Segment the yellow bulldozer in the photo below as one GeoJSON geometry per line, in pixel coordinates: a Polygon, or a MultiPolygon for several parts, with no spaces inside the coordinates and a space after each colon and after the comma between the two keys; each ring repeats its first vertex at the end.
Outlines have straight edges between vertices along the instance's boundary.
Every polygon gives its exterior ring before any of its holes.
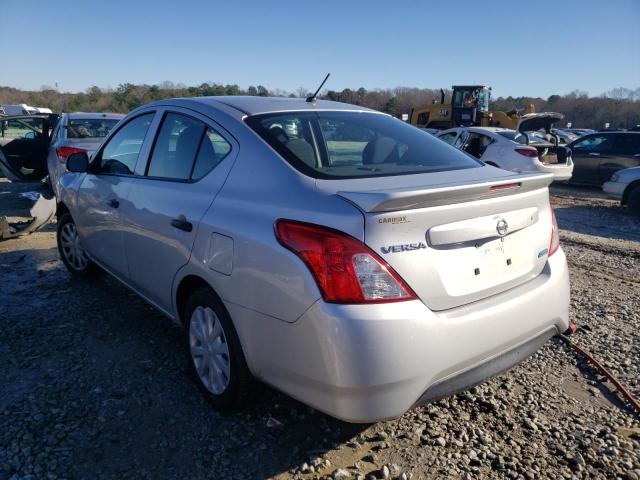
{"type": "Polygon", "coordinates": [[[445,104],[445,92],[441,89],[440,103],[415,108],[411,110],[409,121],[412,125],[422,128],[443,129],[459,126],[489,126],[515,129],[518,122],[523,115],[536,112],[533,104],[528,105],[524,110],[513,110],[508,112],[500,111],[489,111],[489,106],[491,91],[491,87],[487,85],[452,86],[452,97],[450,103],[445,104]]]}

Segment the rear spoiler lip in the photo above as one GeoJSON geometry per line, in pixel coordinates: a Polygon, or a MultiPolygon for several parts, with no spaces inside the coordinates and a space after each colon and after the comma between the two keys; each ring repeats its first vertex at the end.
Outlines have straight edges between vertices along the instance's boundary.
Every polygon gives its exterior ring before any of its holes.
{"type": "Polygon", "coordinates": [[[457,183],[435,185],[431,187],[360,192],[338,191],[337,195],[348,201],[365,213],[387,212],[430,207],[474,201],[511,195],[546,188],[551,184],[554,178],[553,174],[547,173],[534,173],[517,175],[461,184],[457,183]]]}

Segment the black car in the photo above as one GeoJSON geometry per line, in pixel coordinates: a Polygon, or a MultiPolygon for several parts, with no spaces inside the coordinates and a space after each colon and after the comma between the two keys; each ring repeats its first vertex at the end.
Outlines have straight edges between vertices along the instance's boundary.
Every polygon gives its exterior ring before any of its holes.
{"type": "Polygon", "coordinates": [[[600,132],[587,135],[576,140],[567,146],[571,149],[574,166],[573,174],[570,183],[600,186],[610,178],[613,173],[619,170],[640,165],[640,132],[621,131],[623,132],[600,132]]]}

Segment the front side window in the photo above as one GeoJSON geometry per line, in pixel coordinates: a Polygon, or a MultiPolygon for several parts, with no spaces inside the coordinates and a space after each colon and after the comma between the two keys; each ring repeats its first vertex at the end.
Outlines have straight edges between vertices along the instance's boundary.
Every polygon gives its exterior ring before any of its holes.
{"type": "Polygon", "coordinates": [[[217,132],[200,121],[187,116],[175,113],[167,113],[164,118],[153,151],[146,176],[179,180],[196,180],[201,178],[214,168],[231,151],[231,145],[217,132]]]}
{"type": "Polygon", "coordinates": [[[465,131],[463,131],[456,139],[454,143],[454,147],[461,149],[466,140],[469,136],[469,132],[465,131]]]}
{"type": "Polygon", "coordinates": [[[468,138],[463,147],[462,150],[476,158],[481,158],[488,146],[492,143],[492,139],[488,136],[483,134],[473,132],[469,134],[468,138]]]}
{"type": "Polygon", "coordinates": [[[398,175],[479,167],[481,165],[430,134],[392,117],[378,113],[318,111],[314,112],[291,112],[254,115],[246,119],[247,124],[293,166],[303,173],[316,178],[350,178],[398,175]]]}
{"type": "Polygon", "coordinates": [[[44,130],[44,120],[40,118],[23,118],[19,119],[16,119],[0,121],[0,137],[7,139],[34,139],[41,138],[44,130]]]}
{"type": "Polygon", "coordinates": [[[451,145],[453,145],[457,135],[457,132],[449,132],[438,136],[439,139],[451,145]]]}
{"type": "Polygon", "coordinates": [[[155,113],[147,113],[134,118],[127,123],[111,137],[96,160],[97,164],[97,173],[129,174],[133,174],[137,160],[146,135],[155,113]]]}
{"type": "Polygon", "coordinates": [[[576,143],[572,146],[572,150],[578,152],[582,151],[589,152],[600,152],[608,149],[612,142],[609,136],[601,135],[597,135],[588,137],[576,143]]]}

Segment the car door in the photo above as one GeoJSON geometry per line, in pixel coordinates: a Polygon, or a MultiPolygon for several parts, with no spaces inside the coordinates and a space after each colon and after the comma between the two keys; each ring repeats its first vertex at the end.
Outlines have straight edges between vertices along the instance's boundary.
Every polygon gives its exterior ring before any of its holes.
{"type": "Polygon", "coordinates": [[[50,121],[48,116],[17,115],[17,116],[0,117],[0,172],[11,181],[35,181],[40,180],[46,176],[47,172],[46,158],[50,139],[50,121]]]}
{"type": "Polygon", "coordinates": [[[601,181],[600,166],[604,158],[607,159],[613,148],[613,136],[609,133],[598,133],[583,137],[569,146],[572,152],[572,158],[574,165],[573,173],[570,182],[582,184],[600,185],[604,182],[601,181]]]}
{"type": "Polygon", "coordinates": [[[218,125],[209,119],[190,110],[173,107],[164,110],[149,159],[145,168],[140,168],[129,193],[124,213],[127,223],[124,241],[132,285],[144,296],[166,312],[172,312],[172,284],[177,271],[188,262],[200,220],[208,209],[225,180],[238,148],[235,140],[218,125]]]}
{"type": "Polygon", "coordinates": [[[93,260],[123,280],[128,281],[129,272],[124,249],[123,236],[124,223],[122,211],[127,209],[127,197],[135,176],[136,164],[147,155],[150,148],[150,138],[146,135],[151,131],[155,112],[143,112],[129,120],[112,133],[93,158],[78,190],[76,207],[72,213],[83,245],[93,260]]]}
{"type": "Polygon", "coordinates": [[[640,133],[621,132],[612,134],[614,140],[612,148],[608,154],[601,157],[599,176],[600,183],[604,183],[610,179],[612,174],[619,170],[634,167],[640,165],[640,133]]]}

